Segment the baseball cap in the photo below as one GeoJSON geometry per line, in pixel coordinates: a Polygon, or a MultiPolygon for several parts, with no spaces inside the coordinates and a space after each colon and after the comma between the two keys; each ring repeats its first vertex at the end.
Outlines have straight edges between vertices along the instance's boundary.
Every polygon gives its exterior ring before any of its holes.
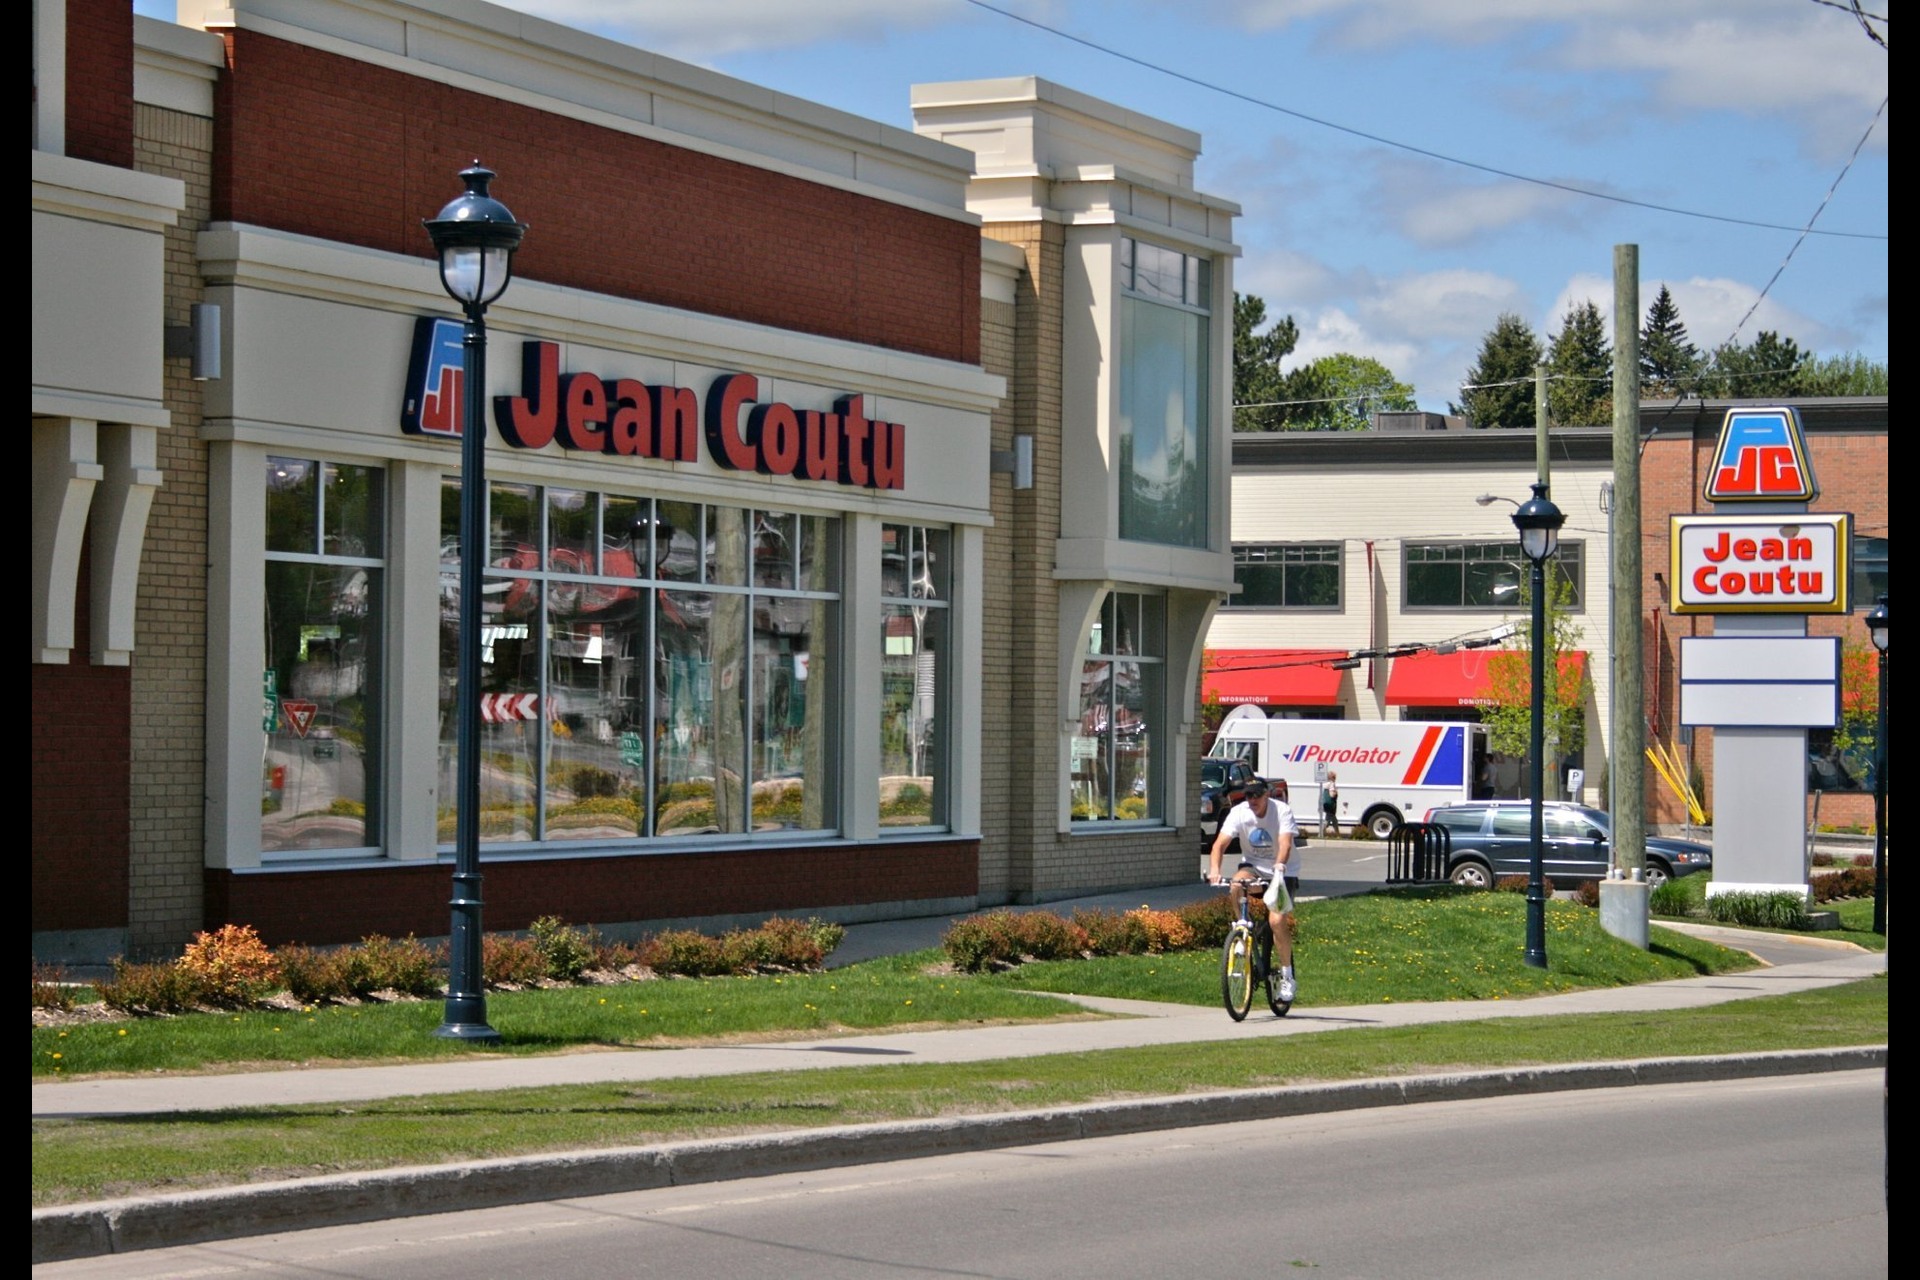
{"type": "Polygon", "coordinates": [[[1261,796],[1269,794],[1271,785],[1264,779],[1256,778],[1248,782],[1244,792],[1248,797],[1261,796]]]}

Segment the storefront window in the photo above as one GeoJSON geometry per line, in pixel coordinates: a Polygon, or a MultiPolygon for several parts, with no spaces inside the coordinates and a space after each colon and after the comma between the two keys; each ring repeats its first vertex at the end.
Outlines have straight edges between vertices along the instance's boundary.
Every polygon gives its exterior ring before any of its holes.
{"type": "MultiPolygon", "coordinates": [[[[490,560],[482,605],[482,840],[572,842],[833,827],[830,776],[832,718],[838,699],[829,658],[838,610],[838,577],[832,551],[838,525],[825,517],[498,483],[489,492],[490,560]]],[[[458,480],[446,480],[443,503],[442,785],[450,787],[457,728],[453,698],[458,614],[458,480]]],[[[441,837],[451,839],[454,817],[450,800],[441,813],[441,837]]]]}
{"type": "Polygon", "coordinates": [[[305,459],[269,457],[265,477],[266,495],[264,731],[266,736],[262,784],[262,852],[270,853],[369,848],[378,843],[377,792],[368,785],[379,773],[381,708],[380,693],[384,551],[384,474],[380,469],[305,459]]]}
{"type": "Polygon", "coordinates": [[[927,826],[947,823],[945,727],[946,665],[942,660],[948,649],[950,596],[950,534],[944,529],[888,524],[882,529],[882,702],[879,816],[882,826],[927,826]]]}
{"type": "MultiPolygon", "coordinates": [[[[1518,542],[1497,543],[1409,543],[1405,551],[1405,609],[1516,609],[1521,606],[1523,585],[1531,571],[1518,542]]],[[[1579,540],[1562,540],[1546,572],[1560,577],[1565,589],[1565,606],[1577,610],[1582,607],[1584,546],[1579,540]]]]}
{"type": "Polygon", "coordinates": [[[1206,260],[1130,239],[1122,239],[1121,296],[1118,316],[1119,432],[1120,467],[1119,534],[1126,539],[1189,547],[1208,545],[1208,472],[1210,264],[1206,260]]]}
{"type": "Polygon", "coordinates": [[[1072,778],[1071,814],[1076,821],[1139,821],[1159,818],[1162,811],[1162,785],[1154,767],[1153,747],[1164,719],[1165,650],[1164,599],[1129,591],[1109,593],[1089,635],[1080,677],[1080,722],[1071,744],[1072,778]]]}

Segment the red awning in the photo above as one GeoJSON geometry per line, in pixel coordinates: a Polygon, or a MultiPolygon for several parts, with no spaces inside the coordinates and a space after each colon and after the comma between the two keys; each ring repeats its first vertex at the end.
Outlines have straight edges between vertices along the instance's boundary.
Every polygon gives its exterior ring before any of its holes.
{"type": "MultiPolygon", "coordinates": [[[[1497,650],[1462,650],[1450,654],[1424,653],[1394,658],[1387,684],[1386,705],[1424,707],[1470,707],[1488,704],[1487,662],[1499,654],[1520,652],[1497,650]]],[[[1559,666],[1562,680],[1577,679],[1584,672],[1585,651],[1570,651],[1560,655],[1559,666]]]]}
{"type": "Polygon", "coordinates": [[[1276,707],[1339,706],[1342,671],[1330,668],[1330,661],[1346,657],[1345,650],[1291,649],[1228,649],[1208,651],[1212,662],[1203,675],[1203,698],[1229,705],[1250,704],[1276,707]]]}

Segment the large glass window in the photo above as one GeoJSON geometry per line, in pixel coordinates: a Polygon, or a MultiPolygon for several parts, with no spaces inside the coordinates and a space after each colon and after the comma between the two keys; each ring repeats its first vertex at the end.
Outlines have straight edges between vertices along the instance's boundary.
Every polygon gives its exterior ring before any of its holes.
{"type": "Polygon", "coordinates": [[[1080,674],[1080,717],[1071,745],[1072,789],[1071,812],[1076,821],[1149,820],[1161,817],[1163,784],[1155,765],[1154,746],[1164,721],[1165,645],[1164,598],[1132,592],[1113,592],[1108,595],[1088,638],[1080,674]]]}
{"type": "Polygon", "coordinates": [[[1873,608],[1879,596],[1887,595],[1888,538],[1857,535],[1852,539],[1852,604],[1855,611],[1865,611],[1873,608]]]}
{"type": "Polygon", "coordinates": [[[1207,260],[1125,237],[1121,242],[1117,367],[1119,378],[1119,537],[1191,548],[1208,545],[1208,473],[1210,264],[1207,260]]]}
{"type": "Polygon", "coordinates": [[[1315,544],[1235,544],[1233,550],[1236,580],[1243,589],[1227,601],[1228,608],[1340,609],[1342,601],[1342,548],[1340,543],[1315,544]]]}
{"type": "MultiPolygon", "coordinates": [[[[1522,601],[1522,585],[1530,575],[1530,566],[1517,542],[1409,543],[1406,548],[1404,609],[1449,609],[1518,610],[1522,601]]],[[[1548,572],[1559,576],[1568,587],[1567,608],[1582,608],[1584,583],[1582,542],[1562,540],[1554,560],[1549,563],[1548,572]]]]}
{"type": "MultiPolygon", "coordinates": [[[[585,841],[829,828],[836,823],[828,768],[837,695],[833,629],[838,619],[837,521],[818,516],[497,482],[489,489],[489,556],[482,602],[482,839],[488,841],[585,841]]],[[[443,839],[451,839],[458,603],[458,482],[450,477],[443,486],[442,700],[443,839]]]]}
{"type": "Polygon", "coordinates": [[[882,526],[882,700],[879,817],[883,826],[923,826],[947,823],[945,718],[950,589],[950,534],[942,529],[890,524],[882,526]]]}
{"type": "Polygon", "coordinates": [[[262,851],[266,853],[369,848],[378,843],[377,792],[368,779],[378,777],[381,745],[380,669],[384,554],[384,474],[380,469],[308,459],[268,457],[265,475],[266,509],[263,706],[262,851]]]}

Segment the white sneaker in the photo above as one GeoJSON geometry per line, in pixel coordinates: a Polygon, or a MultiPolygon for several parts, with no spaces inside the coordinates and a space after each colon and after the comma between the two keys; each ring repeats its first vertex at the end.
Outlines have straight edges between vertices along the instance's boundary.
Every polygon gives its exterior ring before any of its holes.
{"type": "Polygon", "coordinates": [[[1294,977],[1283,974],[1278,983],[1278,1000],[1283,1003],[1292,1003],[1296,995],[1296,983],[1294,977]]]}

